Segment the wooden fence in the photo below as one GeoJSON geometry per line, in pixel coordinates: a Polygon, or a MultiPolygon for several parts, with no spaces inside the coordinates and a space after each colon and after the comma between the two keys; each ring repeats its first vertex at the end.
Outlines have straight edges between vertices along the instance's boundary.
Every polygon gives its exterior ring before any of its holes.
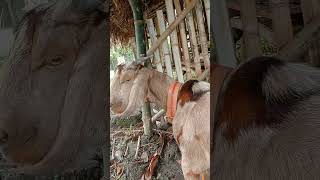
{"type": "Polygon", "coordinates": [[[210,17],[210,7],[209,0],[186,0],[182,1],[178,0],[165,0],[164,4],[157,5],[158,9],[155,10],[151,8],[151,10],[145,12],[147,27],[147,36],[149,47],[152,48],[156,47],[153,52],[153,64],[155,64],[158,71],[166,73],[171,77],[176,78],[179,82],[183,82],[189,79],[199,77],[210,67],[209,58],[209,47],[210,17]],[[163,41],[159,41],[158,38],[163,38],[163,41]]]}
{"type": "MultiPolygon", "coordinates": [[[[320,64],[320,31],[319,33],[320,25],[320,0],[270,0],[266,1],[258,0],[241,0],[237,1],[233,0],[226,0],[226,6],[228,10],[230,18],[230,27],[237,29],[242,30],[243,34],[241,40],[242,57],[240,57],[240,61],[243,61],[255,56],[263,55],[261,48],[261,39],[263,38],[267,40],[270,45],[274,46],[277,50],[276,55],[291,61],[307,61],[314,65],[319,66],[320,64]]],[[[213,4],[220,2],[220,0],[213,0],[213,4]]],[[[216,34],[218,38],[221,35],[216,34]]]]}

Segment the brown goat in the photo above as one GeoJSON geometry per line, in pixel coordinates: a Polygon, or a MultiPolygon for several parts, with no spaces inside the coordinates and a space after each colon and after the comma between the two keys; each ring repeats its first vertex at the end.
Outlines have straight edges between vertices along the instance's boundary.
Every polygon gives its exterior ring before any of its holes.
{"type": "Polygon", "coordinates": [[[265,57],[258,57],[247,62],[234,69],[226,78],[219,93],[216,106],[214,112],[214,127],[211,138],[213,142],[211,178],[221,180],[257,179],[261,180],[280,179],[300,180],[305,179],[312,180],[319,179],[320,175],[320,117],[320,73],[319,69],[300,64],[293,64],[282,61],[275,58],[265,57]]]}
{"type": "MultiPolygon", "coordinates": [[[[179,146],[182,156],[181,165],[185,179],[198,179],[201,175],[208,176],[210,165],[210,118],[209,114],[210,104],[210,87],[209,83],[192,80],[182,85],[178,97],[177,109],[172,123],[174,136],[179,146]]],[[[110,90],[111,94],[110,99],[111,111],[119,116],[129,116],[134,114],[143,104],[143,102],[147,100],[156,104],[160,107],[166,109],[168,92],[169,87],[174,81],[173,79],[166,75],[151,69],[146,68],[138,64],[132,63],[130,64],[120,65],[112,81],[110,90]]]]}

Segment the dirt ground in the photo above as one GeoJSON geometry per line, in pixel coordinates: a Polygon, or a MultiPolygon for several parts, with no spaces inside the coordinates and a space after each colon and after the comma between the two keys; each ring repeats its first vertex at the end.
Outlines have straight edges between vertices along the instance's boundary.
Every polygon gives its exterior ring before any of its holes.
{"type": "Polygon", "coordinates": [[[160,130],[158,129],[153,131],[153,135],[150,137],[143,136],[143,125],[141,119],[141,115],[137,115],[139,116],[123,119],[112,119],[111,124],[111,165],[110,169],[111,179],[124,180],[155,179],[164,180],[182,180],[183,176],[179,160],[181,160],[181,155],[172,134],[172,128],[170,127],[165,130],[160,130]],[[140,141],[140,146],[137,148],[138,141],[140,141]],[[151,174],[153,174],[151,178],[146,178],[151,174]],[[149,165],[153,167],[148,170],[149,165]],[[158,155],[154,156],[158,151],[158,155]],[[146,177],[142,178],[144,174],[146,177]]]}

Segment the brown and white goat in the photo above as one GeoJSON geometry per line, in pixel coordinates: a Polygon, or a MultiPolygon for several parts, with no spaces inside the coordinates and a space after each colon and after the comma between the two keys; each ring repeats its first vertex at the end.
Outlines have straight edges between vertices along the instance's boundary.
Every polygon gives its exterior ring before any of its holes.
{"type": "MultiPolygon", "coordinates": [[[[180,87],[176,112],[172,123],[174,136],[179,146],[182,155],[181,164],[185,179],[197,179],[201,176],[209,176],[210,160],[210,100],[209,83],[192,80],[187,82],[180,87]]],[[[129,116],[136,113],[146,100],[155,103],[161,108],[166,109],[167,103],[168,91],[171,84],[175,81],[168,76],[164,74],[137,64],[132,63],[119,66],[111,83],[110,92],[111,93],[110,100],[111,111],[119,116],[129,116]]]]}
{"type": "Polygon", "coordinates": [[[244,180],[248,179],[263,180],[287,179],[294,180],[311,180],[320,179],[320,73],[319,69],[304,65],[287,63],[278,59],[265,57],[259,57],[241,65],[230,73],[223,84],[217,102],[214,118],[214,129],[211,137],[213,141],[213,152],[211,172],[212,179],[225,180],[244,180]]]}

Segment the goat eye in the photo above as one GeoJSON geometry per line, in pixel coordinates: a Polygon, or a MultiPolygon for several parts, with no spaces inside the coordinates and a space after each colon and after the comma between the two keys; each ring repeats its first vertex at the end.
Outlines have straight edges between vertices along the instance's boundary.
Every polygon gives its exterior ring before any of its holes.
{"type": "Polygon", "coordinates": [[[60,65],[63,61],[61,57],[53,57],[55,58],[51,58],[47,63],[48,66],[52,66],[52,67],[60,65]]]}

